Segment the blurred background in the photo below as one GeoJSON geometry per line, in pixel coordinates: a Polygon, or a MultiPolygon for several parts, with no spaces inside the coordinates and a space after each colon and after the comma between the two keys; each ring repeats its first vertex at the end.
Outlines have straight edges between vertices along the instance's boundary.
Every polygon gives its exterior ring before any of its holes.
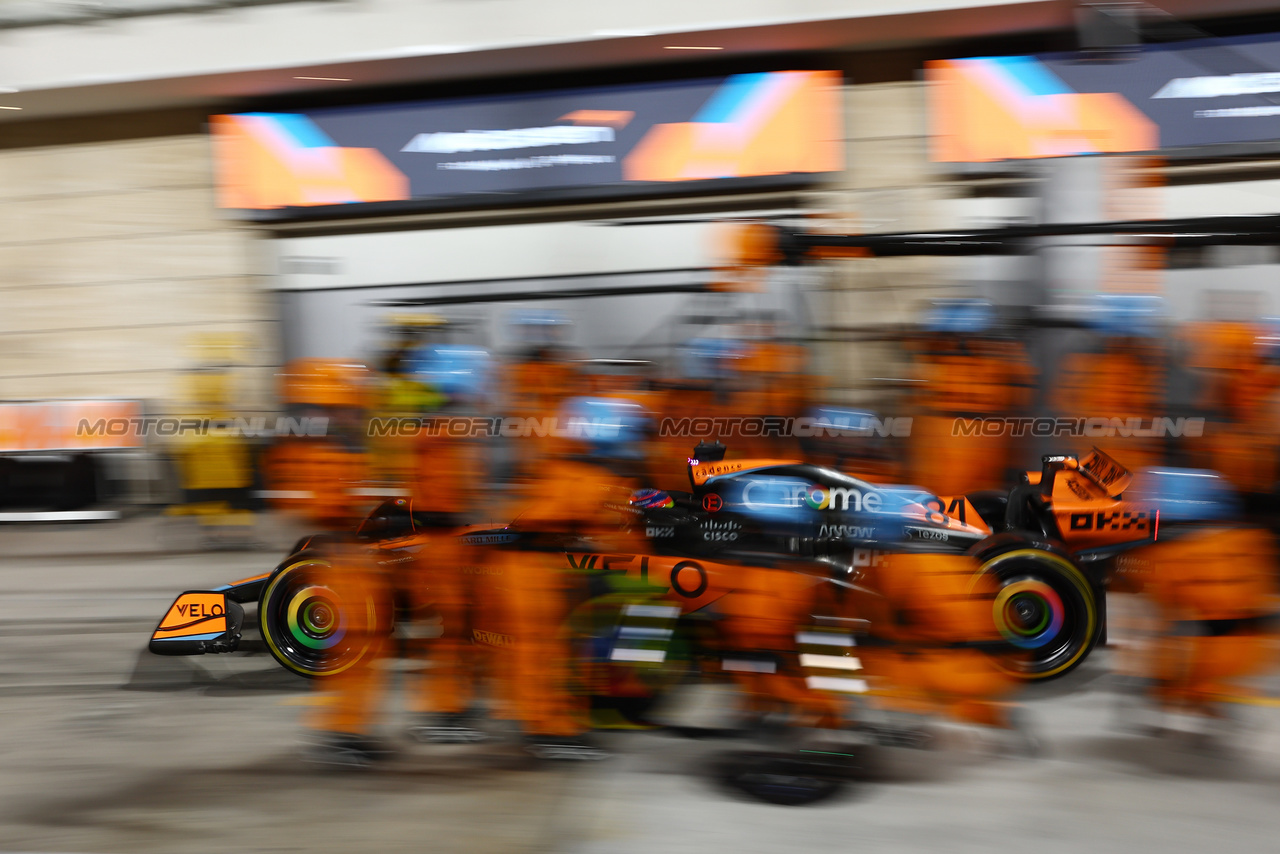
{"type": "MultiPolygon", "coordinates": [[[[918,484],[943,497],[1011,487],[1046,454],[1084,454],[1095,445],[1132,470],[1162,466],[1218,472],[1240,499],[1233,521],[1275,528],[1280,454],[1280,1],[933,0],[611,4],[542,0],[0,0],[0,632],[12,643],[0,679],[14,772],[0,772],[0,847],[13,850],[179,850],[188,821],[209,841],[257,837],[261,850],[329,845],[403,848],[440,833],[460,850],[676,850],[724,832],[746,851],[864,844],[878,850],[987,850],[1008,832],[1050,846],[1182,850],[1241,834],[1252,851],[1274,836],[1275,731],[1256,730],[1260,770],[1197,761],[1171,768],[1161,750],[1121,747],[1102,731],[1098,684],[1124,634],[1066,688],[1042,688],[1046,727],[1074,746],[1076,759],[1009,766],[990,759],[898,760],[878,818],[858,799],[770,826],[759,810],[687,781],[698,751],[668,745],[590,778],[563,773],[546,801],[521,801],[532,783],[495,775],[454,787],[465,762],[346,789],[270,759],[309,700],[305,688],[227,657],[162,667],[134,655],[173,595],[270,570],[303,533],[351,525],[387,498],[426,492],[419,438],[455,417],[473,459],[460,469],[468,521],[499,522],[538,489],[541,462],[559,452],[543,423],[576,396],[635,400],[651,420],[635,455],[639,483],[683,492],[694,444],[720,439],[732,459],[806,459],[882,483],[918,484]],[[377,803],[393,818],[375,829],[336,816],[377,803]],[[828,440],[795,425],[816,417],[857,428],[828,440]],[[248,780],[272,790],[270,807],[243,801],[248,780]],[[209,776],[196,783],[150,741],[209,776]],[[681,817],[669,828],[640,819],[672,809],[681,817]],[[684,798],[708,804],[706,818],[678,809],[684,798]],[[964,788],[972,776],[986,782],[989,799],[964,788]]],[[[1274,708],[1266,688],[1250,715],[1274,708]]]]}

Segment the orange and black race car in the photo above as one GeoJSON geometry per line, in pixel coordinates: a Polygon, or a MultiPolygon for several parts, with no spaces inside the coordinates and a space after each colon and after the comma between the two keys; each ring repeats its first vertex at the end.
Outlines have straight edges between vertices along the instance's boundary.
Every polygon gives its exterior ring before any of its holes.
{"type": "MultiPolygon", "coordinates": [[[[890,551],[938,551],[973,555],[978,572],[1000,582],[992,616],[1003,638],[1022,655],[1000,659],[1024,679],[1050,678],[1077,666],[1104,633],[1103,594],[1115,555],[1158,537],[1158,514],[1121,500],[1131,475],[1097,450],[1078,461],[1071,456],[1045,457],[1043,471],[1030,473],[1011,493],[942,497],[914,487],[886,486],[804,462],[724,459],[723,445],[701,445],[689,461],[690,493],[639,490],[617,507],[622,525],[643,536],[641,554],[605,553],[582,541],[562,543],[567,568],[596,579],[583,589],[610,590],[622,583],[647,603],[674,621],[706,612],[743,582],[745,567],[791,573],[815,588],[857,589],[860,576],[890,551]]],[[[206,591],[186,591],[173,603],[152,636],[149,649],[158,654],[190,655],[234,651],[239,643],[246,604],[257,604],[259,629],[269,651],[287,670],[319,677],[348,667],[365,652],[344,644],[341,611],[324,579],[330,566],[326,551],[336,535],[305,537],[273,571],[206,591]]],[[[421,552],[429,535],[409,499],[393,499],[377,507],[351,536],[387,565],[430,558],[421,552]]],[[[615,625],[600,629],[595,657],[615,661],[662,661],[663,643],[630,644],[615,625]]],[[[508,525],[460,528],[456,536],[477,549],[477,565],[486,549],[518,548],[533,533],[521,530],[518,520],[508,525]]],[[[476,627],[477,643],[502,642],[502,625],[476,627]]]]}

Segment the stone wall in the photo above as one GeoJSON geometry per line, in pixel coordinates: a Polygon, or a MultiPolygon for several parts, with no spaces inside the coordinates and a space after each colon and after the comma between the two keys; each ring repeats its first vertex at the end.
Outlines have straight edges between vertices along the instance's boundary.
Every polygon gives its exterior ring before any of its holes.
{"type": "MultiPolygon", "coordinates": [[[[948,174],[929,158],[924,86],[923,82],[898,82],[847,86],[845,99],[847,120],[846,175],[818,202],[824,209],[842,211],[851,232],[880,233],[938,229],[950,226],[939,202],[955,195],[948,174]]],[[[854,259],[827,264],[823,284],[832,340],[820,348],[824,372],[829,375],[840,396],[851,402],[874,406],[892,405],[898,380],[909,377],[900,344],[890,336],[895,327],[918,320],[922,307],[935,297],[958,294],[947,259],[920,257],[854,259]]]]}
{"type": "Polygon", "coordinates": [[[261,286],[256,231],[225,218],[215,209],[208,138],[198,134],[141,139],[110,140],[0,150],[0,398],[8,400],[101,397],[144,398],[159,412],[183,407],[190,395],[193,369],[205,362],[198,344],[211,335],[237,341],[235,395],[240,409],[269,409],[278,335],[274,297],[261,286]]]}

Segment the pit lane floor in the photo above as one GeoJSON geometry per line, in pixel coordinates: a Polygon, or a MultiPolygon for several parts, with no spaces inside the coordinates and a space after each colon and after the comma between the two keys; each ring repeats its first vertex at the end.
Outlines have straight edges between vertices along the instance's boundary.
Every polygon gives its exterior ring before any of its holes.
{"type": "MultiPolygon", "coordinates": [[[[875,750],[869,779],[836,799],[808,808],[784,808],[748,801],[718,786],[706,770],[728,745],[658,733],[608,733],[601,740],[617,752],[608,762],[541,768],[501,741],[466,748],[402,744],[403,755],[372,773],[328,773],[299,761],[300,721],[311,703],[307,684],[284,673],[263,653],[163,659],[144,652],[149,630],[176,592],[268,569],[281,551],[182,553],[132,551],[131,534],[95,555],[48,534],[43,556],[34,533],[11,552],[0,533],[0,851],[57,852],[363,851],[464,852],[894,852],[1182,852],[1275,850],[1280,833],[1280,708],[1266,704],[1241,707],[1257,728],[1242,756],[1214,758],[1116,730],[1105,652],[1085,670],[1031,695],[1028,713],[1046,743],[1046,755],[1030,760],[963,739],[944,751],[875,750]]],[[[703,717],[721,700],[712,690],[682,700],[703,717]]],[[[387,731],[393,735],[401,722],[393,713],[387,731]]]]}

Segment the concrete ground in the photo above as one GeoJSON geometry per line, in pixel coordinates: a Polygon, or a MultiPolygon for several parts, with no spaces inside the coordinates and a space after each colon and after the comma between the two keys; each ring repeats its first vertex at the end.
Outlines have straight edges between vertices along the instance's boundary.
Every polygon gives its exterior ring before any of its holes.
{"type": "MultiPolygon", "coordinates": [[[[980,734],[953,730],[944,750],[871,750],[867,779],[831,801],[799,809],[748,801],[717,784],[708,770],[732,744],[654,733],[610,733],[602,738],[617,754],[608,761],[572,767],[541,768],[501,740],[469,748],[416,745],[401,740],[401,756],[371,773],[326,773],[298,760],[301,722],[312,700],[307,683],[285,674],[264,653],[163,659],[144,651],[149,632],[175,594],[273,567],[296,531],[268,522],[251,536],[264,548],[256,551],[198,551],[201,537],[184,522],[148,517],[66,530],[0,528],[0,852],[370,851],[385,852],[807,852],[984,852],[1021,849],[1048,852],[1261,852],[1280,847],[1280,709],[1266,704],[1239,706],[1251,729],[1238,752],[1221,756],[1118,730],[1105,651],[1084,671],[1035,692],[1026,708],[1047,749],[1039,759],[1016,756],[980,734]]],[[[715,690],[684,695],[676,715],[716,706],[715,690]]],[[[395,736],[401,719],[393,710],[386,731],[395,736]]]]}

